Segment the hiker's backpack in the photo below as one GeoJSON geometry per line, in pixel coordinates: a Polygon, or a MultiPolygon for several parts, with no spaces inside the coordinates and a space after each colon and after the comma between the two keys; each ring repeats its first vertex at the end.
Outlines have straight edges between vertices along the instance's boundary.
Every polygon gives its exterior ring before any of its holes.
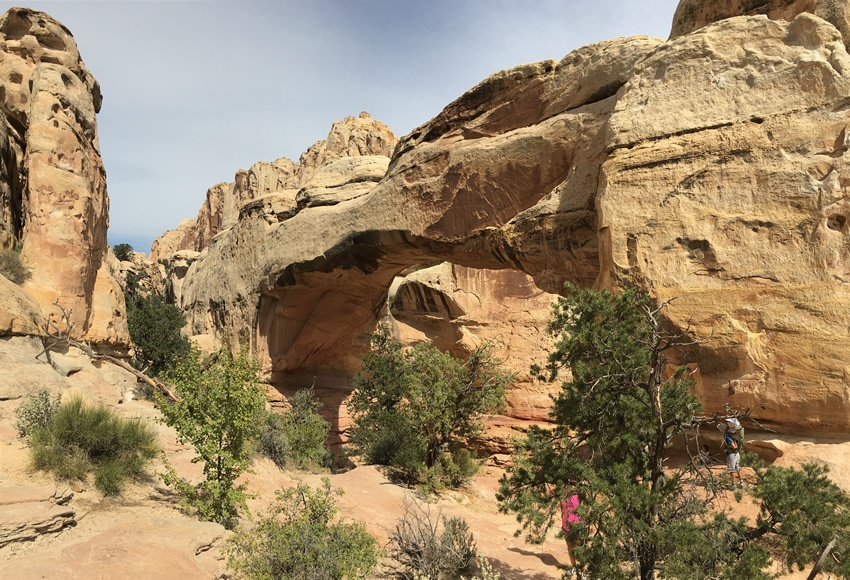
{"type": "Polygon", "coordinates": [[[736,452],[740,452],[741,448],[741,439],[738,432],[729,431],[727,434],[731,439],[734,445],[728,446],[732,451],[736,452]]]}

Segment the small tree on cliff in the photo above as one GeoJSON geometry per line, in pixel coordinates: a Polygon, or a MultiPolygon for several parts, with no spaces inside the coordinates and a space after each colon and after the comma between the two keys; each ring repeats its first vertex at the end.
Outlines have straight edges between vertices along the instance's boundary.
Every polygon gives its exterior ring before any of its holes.
{"type": "MultiPolygon", "coordinates": [[[[758,541],[773,533],[789,549],[787,563],[801,565],[817,557],[835,534],[846,541],[850,524],[847,498],[824,475],[824,469],[808,466],[802,471],[760,466],[756,473],[761,483],[753,494],[761,502],[762,515],[754,527],[723,512],[709,513],[720,483],[692,462],[676,468],[664,464],[666,451],[675,437],[685,435],[690,450],[696,428],[719,417],[700,417],[701,404],[687,389],[691,384],[685,366],[665,375],[665,351],[682,344],[684,337],[663,332],[659,316],[665,304],[654,306],[648,295],[628,288],[618,296],[567,286],[567,296],[556,304],[548,330],[557,339],[546,366],[545,379],[554,380],[564,366],[572,370],[572,380],[564,382],[552,413],[555,429],[532,428],[516,450],[515,463],[501,482],[499,496],[502,511],[515,512],[530,541],[542,541],[560,514],[560,503],[570,482],[578,482],[580,524],[571,524],[568,538],[584,541],[574,550],[579,567],[593,578],[653,578],[659,569],[665,578],[765,578],[770,552],[758,541]],[[799,511],[813,501],[828,507],[799,511]],[[784,496],[789,487],[796,493],[790,501],[784,496]]],[[[850,567],[846,557],[842,563],[830,562],[834,570],[850,567]]]]}
{"type": "Polygon", "coordinates": [[[266,397],[258,379],[259,362],[251,358],[245,347],[235,356],[226,345],[209,361],[202,361],[199,352],[193,351],[166,373],[166,379],[176,387],[180,400],[172,403],[156,390],[155,400],[166,424],[176,429],[179,443],[191,443],[197,455],[191,462],[203,462],[204,481],[197,485],[192,485],[181,479],[173,468],[166,463],[166,472],[162,477],[166,484],[173,485],[184,495],[184,506],[196,510],[202,518],[220,523],[229,528],[236,524],[239,508],[247,510],[245,484],[236,486],[235,480],[249,468],[250,451],[248,443],[258,437],[262,428],[266,397]]]}
{"type": "Polygon", "coordinates": [[[364,356],[363,366],[355,379],[355,390],[347,404],[355,421],[350,441],[354,448],[370,462],[398,467],[409,482],[417,482],[423,475],[428,489],[458,485],[475,470],[464,444],[484,430],[480,415],[497,411],[504,405],[506,389],[513,377],[500,369],[500,361],[494,357],[489,346],[477,347],[464,362],[426,343],[421,343],[406,352],[390,337],[388,329],[382,326],[371,337],[372,350],[364,356]]]}
{"type": "Polygon", "coordinates": [[[119,243],[114,246],[113,250],[116,257],[119,261],[132,261],[134,252],[132,245],[125,243],[119,243]]]}

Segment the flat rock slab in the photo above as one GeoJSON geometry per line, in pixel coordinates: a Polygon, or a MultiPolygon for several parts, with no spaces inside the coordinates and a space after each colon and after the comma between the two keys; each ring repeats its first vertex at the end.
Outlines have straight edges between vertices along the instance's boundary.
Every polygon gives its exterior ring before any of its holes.
{"type": "Polygon", "coordinates": [[[32,554],[0,563],[0,578],[14,578],[19,580],[49,578],[55,580],[87,578],[92,580],[122,578],[191,579],[208,579],[223,571],[223,564],[217,550],[209,550],[219,545],[227,532],[218,524],[196,521],[155,517],[148,520],[135,519],[117,524],[84,541],[67,545],[59,551],[32,554]]]}
{"type": "Polygon", "coordinates": [[[39,535],[56,532],[75,522],[75,510],[66,505],[74,495],[70,490],[59,490],[54,487],[42,486],[16,486],[7,488],[0,488],[0,547],[10,543],[35,540],[39,535]]]}

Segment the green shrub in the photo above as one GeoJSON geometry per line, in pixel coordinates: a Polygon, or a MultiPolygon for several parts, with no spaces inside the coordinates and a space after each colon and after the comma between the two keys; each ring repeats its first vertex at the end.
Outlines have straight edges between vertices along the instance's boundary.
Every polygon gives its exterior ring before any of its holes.
{"type": "Polygon", "coordinates": [[[461,580],[501,580],[501,573],[494,571],[489,559],[479,554],[477,558],[478,575],[468,578],[461,576],[461,580]]]}
{"type": "Polygon", "coordinates": [[[276,500],[269,512],[260,518],[251,530],[237,532],[229,541],[226,551],[228,555],[228,566],[240,576],[250,579],[289,579],[334,580],[342,578],[365,578],[377,564],[379,554],[376,539],[367,533],[362,523],[333,522],[338,511],[333,494],[342,492],[331,490],[329,479],[324,478],[321,488],[313,489],[303,484],[276,493],[276,500]]]}
{"type": "Polygon", "coordinates": [[[36,428],[46,428],[52,421],[54,415],[59,405],[60,397],[57,393],[53,398],[45,388],[34,395],[28,398],[20,404],[16,411],[16,429],[20,438],[26,438],[30,436],[36,428]]]}
{"type": "Polygon", "coordinates": [[[14,249],[6,250],[0,253],[0,273],[15,284],[22,284],[31,278],[31,270],[23,261],[20,255],[20,247],[14,249]]]}
{"type": "Polygon", "coordinates": [[[464,360],[459,360],[425,342],[405,351],[399,342],[393,340],[386,326],[380,326],[371,336],[371,350],[363,357],[363,364],[354,381],[356,389],[346,404],[354,420],[349,442],[354,452],[368,461],[393,467],[401,478],[411,483],[419,483],[425,477],[425,487],[430,490],[457,486],[475,470],[470,455],[461,450],[484,431],[483,416],[504,409],[506,391],[514,377],[501,369],[501,361],[494,356],[489,345],[478,347],[464,360]]]}
{"type": "Polygon", "coordinates": [[[119,243],[113,247],[113,250],[117,259],[120,261],[132,261],[134,252],[133,248],[130,244],[126,243],[119,243]]]}
{"type": "Polygon", "coordinates": [[[422,578],[434,580],[445,577],[457,577],[459,573],[469,570],[476,555],[476,546],[473,534],[469,530],[468,525],[463,518],[448,518],[441,514],[432,517],[429,506],[407,496],[404,501],[404,511],[389,539],[390,547],[390,556],[401,564],[405,569],[404,576],[408,578],[422,578]]]}
{"type": "Polygon", "coordinates": [[[263,430],[259,439],[259,451],[275,462],[282,469],[290,467],[311,470],[330,467],[333,459],[332,453],[325,447],[330,429],[330,424],[318,413],[322,404],[314,400],[313,388],[299,391],[291,398],[291,408],[279,414],[271,411],[266,414],[263,430]]]}
{"type": "Polygon", "coordinates": [[[147,296],[126,294],[128,329],[136,352],[134,365],[141,369],[148,367],[148,372],[154,376],[158,376],[174,364],[176,359],[189,353],[191,346],[187,338],[181,334],[180,330],[186,323],[181,310],[172,304],[168,304],[158,295],[147,296]]]}
{"type": "Polygon", "coordinates": [[[258,442],[258,451],[273,461],[276,465],[282,469],[290,467],[292,459],[292,451],[289,440],[286,433],[287,426],[285,418],[279,413],[272,411],[268,411],[265,415],[263,423],[263,427],[258,442]]]}
{"type": "Polygon", "coordinates": [[[95,475],[95,487],[106,495],[115,495],[120,493],[127,478],[137,478],[142,475],[147,464],[157,454],[156,433],[152,427],[138,419],[124,419],[103,405],[87,406],[79,398],[58,406],[48,425],[35,427],[30,434],[31,458],[36,469],[52,471],[56,477],[63,480],[84,480],[89,472],[95,475]]]}
{"type": "Polygon", "coordinates": [[[425,470],[423,476],[424,481],[419,490],[427,495],[445,487],[456,488],[473,476],[478,470],[480,463],[474,459],[473,454],[468,450],[457,446],[449,452],[440,456],[434,466],[425,470]]]}

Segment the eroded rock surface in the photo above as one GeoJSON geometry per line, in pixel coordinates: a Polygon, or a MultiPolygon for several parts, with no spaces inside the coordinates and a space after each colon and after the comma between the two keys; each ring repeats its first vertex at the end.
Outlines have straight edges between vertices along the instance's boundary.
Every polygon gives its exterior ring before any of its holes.
{"type": "MultiPolygon", "coordinates": [[[[218,235],[183,280],[182,299],[192,334],[238,338],[246,328],[277,384],[308,386],[347,388],[374,324],[385,314],[388,290],[396,277],[445,260],[473,271],[516,270],[542,292],[558,293],[565,281],[610,288],[634,283],[663,299],[676,297],[666,322],[703,340],[687,357],[699,366],[699,393],[708,408],[766,403],[760,417],[785,431],[845,432],[850,425],[847,337],[848,221],[846,195],[847,110],[850,94],[850,64],[841,33],[829,23],[804,11],[788,22],[754,15],[721,20],[667,42],[646,38],[620,39],[584,47],[561,59],[520,66],[491,76],[399,142],[384,177],[368,192],[332,205],[301,206],[283,193],[261,197],[244,205],[234,226],[218,235]]],[[[462,317],[478,320],[459,296],[463,286],[425,280],[409,277],[393,299],[393,313],[416,323],[396,328],[409,341],[429,338],[458,349],[473,335],[509,336],[492,319],[472,333],[462,317]]],[[[512,414],[542,417],[542,406],[512,402],[512,414]]],[[[503,352],[538,350],[533,339],[517,338],[503,352]]],[[[511,327],[513,332],[538,323],[530,319],[511,327]]],[[[491,312],[499,312],[501,298],[494,298],[491,312]]]]}
{"type": "Polygon", "coordinates": [[[383,308],[391,281],[407,267],[447,260],[467,267],[496,269],[513,268],[533,272],[539,288],[555,292],[567,278],[591,284],[598,274],[597,247],[593,221],[596,180],[604,155],[602,142],[614,92],[627,80],[631,65],[661,42],[646,37],[604,43],[575,52],[563,60],[527,65],[493,75],[399,143],[385,177],[367,194],[329,206],[307,206],[293,215],[262,199],[245,205],[236,226],[209,246],[206,256],[191,268],[183,285],[183,301],[192,334],[224,334],[235,340],[244,328],[252,328],[256,345],[273,373],[349,373],[357,367],[368,334],[383,308]],[[587,62],[597,65],[590,75],[587,62]]]}
{"type": "Polygon", "coordinates": [[[416,271],[396,280],[390,290],[390,304],[388,321],[397,337],[405,344],[427,341],[457,357],[464,358],[480,344],[491,344],[494,354],[516,373],[514,387],[507,395],[510,416],[536,421],[547,420],[551,404],[550,396],[560,391],[560,385],[536,381],[530,374],[531,364],[544,364],[550,341],[544,331],[557,295],[540,290],[529,275],[519,271],[507,269],[499,270],[473,269],[448,263],[416,271]]]}
{"type": "Polygon", "coordinates": [[[66,505],[74,495],[68,488],[60,490],[50,486],[16,486],[0,488],[0,547],[10,543],[27,541],[31,541],[43,534],[54,533],[75,522],[75,510],[66,505]]]}
{"type": "Polygon", "coordinates": [[[809,429],[837,433],[848,428],[847,340],[850,231],[848,225],[847,98],[850,94],[850,64],[838,31],[822,20],[804,13],[788,24],[757,17],[728,19],[675,40],[640,63],[624,89],[610,122],[613,150],[603,170],[598,200],[600,237],[608,280],[650,286],[660,298],[677,297],[668,314],[673,325],[705,340],[690,356],[700,367],[699,393],[709,409],[728,401],[741,405],[768,404],[758,415],[782,429],[809,429]],[[739,61],[741,46],[746,46],[747,60],[739,61]]]}
{"type": "Polygon", "coordinates": [[[365,194],[386,172],[389,157],[397,140],[389,127],[364,112],[357,117],[349,117],[333,124],[327,139],[316,143],[305,152],[297,163],[283,157],[270,163],[256,162],[248,171],[238,170],[232,183],[220,183],[207,190],[205,202],[196,218],[183,220],[175,230],[170,230],[154,241],[151,252],[151,261],[167,258],[182,250],[202,251],[209,246],[215,236],[236,224],[245,205],[256,200],[262,206],[273,200],[279,211],[288,216],[297,212],[299,208],[314,205],[330,205],[365,194]]]}
{"type": "MultiPolygon", "coordinates": [[[[3,105],[0,142],[0,248],[8,248],[17,240],[24,242],[21,256],[31,269],[33,277],[23,286],[48,316],[59,314],[53,302],[57,300],[71,313],[78,337],[95,343],[126,348],[129,342],[120,287],[105,267],[109,202],[106,190],[105,173],[100,155],[95,115],[102,101],[99,85],[83,63],[71,34],[64,26],[44,13],[15,7],[0,17],[0,99],[3,105]]],[[[1,289],[4,302],[8,293],[1,289]]]]}
{"type": "Polygon", "coordinates": [[[749,16],[764,15],[773,20],[791,21],[797,16],[805,12],[815,15],[832,24],[843,35],[845,44],[850,41],[850,2],[846,0],[681,0],[674,15],[670,38],[672,39],[695,31],[714,22],[738,16],[749,16]]]}

